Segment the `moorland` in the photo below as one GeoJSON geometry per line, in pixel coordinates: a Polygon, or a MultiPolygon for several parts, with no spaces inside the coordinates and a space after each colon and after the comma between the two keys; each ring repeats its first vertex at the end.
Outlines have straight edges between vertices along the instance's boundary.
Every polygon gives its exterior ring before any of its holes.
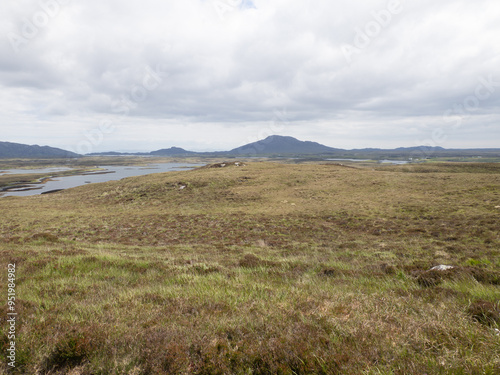
{"type": "MultiPolygon", "coordinates": [[[[16,374],[460,374],[500,374],[500,228],[500,163],[429,163],[392,166],[327,163],[227,162],[220,161],[194,170],[149,175],[70,189],[49,195],[0,198],[0,285],[7,285],[7,264],[16,263],[16,310],[18,314],[16,337],[16,374]],[[430,270],[437,265],[453,266],[445,270],[430,270]]],[[[0,373],[7,374],[6,288],[2,288],[0,373]]]]}

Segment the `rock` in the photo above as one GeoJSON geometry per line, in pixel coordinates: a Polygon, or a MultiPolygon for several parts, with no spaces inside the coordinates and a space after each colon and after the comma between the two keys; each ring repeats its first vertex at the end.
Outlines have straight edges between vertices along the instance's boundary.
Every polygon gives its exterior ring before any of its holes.
{"type": "Polygon", "coordinates": [[[445,265],[440,265],[432,267],[429,271],[444,271],[449,270],[454,268],[453,266],[445,265]]]}
{"type": "Polygon", "coordinates": [[[206,165],[202,167],[200,167],[200,169],[213,168],[221,168],[233,166],[239,167],[241,166],[245,166],[245,164],[241,162],[225,162],[221,163],[218,163],[206,165]]]}
{"type": "Polygon", "coordinates": [[[65,189],[53,189],[55,190],[51,190],[40,193],[42,194],[50,194],[58,192],[63,190],[65,189]]]}

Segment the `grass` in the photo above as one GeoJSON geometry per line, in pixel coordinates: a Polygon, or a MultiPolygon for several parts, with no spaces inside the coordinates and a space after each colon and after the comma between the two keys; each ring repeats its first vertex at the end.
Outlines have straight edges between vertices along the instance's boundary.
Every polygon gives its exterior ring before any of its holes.
{"type": "MultiPolygon", "coordinates": [[[[80,187],[51,195],[1,198],[0,241],[1,285],[7,285],[7,263],[17,263],[18,360],[14,374],[430,374],[497,374],[500,370],[500,340],[496,330],[500,326],[500,241],[498,222],[500,199],[500,164],[443,164],[366,168],[352,168],[329,164],[258,163],[151,175],[80,187]],[[437,272],[428,270],[438,264],[454,265],[452,270],[437,272]]],[[[0,347],[7,349],[5,313],[0,330],[0,347]]],[[[6,350],[2,350],[2,371],[6,374],[6,350]]]]}

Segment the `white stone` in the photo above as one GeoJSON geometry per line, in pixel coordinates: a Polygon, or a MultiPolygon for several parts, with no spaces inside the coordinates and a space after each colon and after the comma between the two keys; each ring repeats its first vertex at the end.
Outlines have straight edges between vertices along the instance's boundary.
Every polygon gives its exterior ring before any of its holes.
{"type": "Polygon", "coordinates": [[[439,266],[435,266],[430,269],[431,272],[433,270],[438,271],[443,271],[455,268],[453,266],[445,265],[437,265],[439,266]]]}

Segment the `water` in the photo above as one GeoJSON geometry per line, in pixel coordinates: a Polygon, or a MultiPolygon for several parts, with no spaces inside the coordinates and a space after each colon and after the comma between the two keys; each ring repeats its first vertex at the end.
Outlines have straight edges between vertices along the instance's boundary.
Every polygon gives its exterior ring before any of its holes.
{"type": "Polygon", "coordinates": [[[402,165],[410,163],[408,162],[410,161],[392,160],[383,160],[363,159],[348,159],[338,158],[334,158],[332,159],[326,159],[324,160],[331,161],[344,161],[361,162],[365,162],[374,161],[385,164],[393,164],[402,165]]]}
{"type": "Polygon", "coordinates": [[[362,162],[372,161],[374,160],[366,159],[356,159],[338,158],[332,158],[328,159],[324,159],[327,161],[345,161],[362,162]]]}
{"type": "MultiPolygon", "coordinates": [[[[79,175],[54,178],[43,184],[33,184],[29,186],[37,190],[11,191],[5,193],[0,197],[13,196],[28,196],[35,195],[54,190],[71,188],[91,183],[98,183],[122,179],[122,178],[145,175],[186,169],[191,169],[205,164],[185,163],[162,163],[145,166],[101,166],[103,171],[94,172],[86,175],[79,175]]],[[[39,169],[31,173],[45,173],[46,170],[39,169]]],[[[22,170],[18,173],[26,173],[26,170],[22,170]]],[[[5,170],[10,173],[16,170],[5,170]]],[[[20,190],[27,188],[21,188],[20,190]]]]}
{"type": "Polygon", "coordinates": [[[36,169],[15,169],[1,170],[0,168],[0,175],[3,174],[32,174],[47,173],[51,173],[70,170],[73,168],[65,167],[52,167],[54,168],[36,169]]]}

